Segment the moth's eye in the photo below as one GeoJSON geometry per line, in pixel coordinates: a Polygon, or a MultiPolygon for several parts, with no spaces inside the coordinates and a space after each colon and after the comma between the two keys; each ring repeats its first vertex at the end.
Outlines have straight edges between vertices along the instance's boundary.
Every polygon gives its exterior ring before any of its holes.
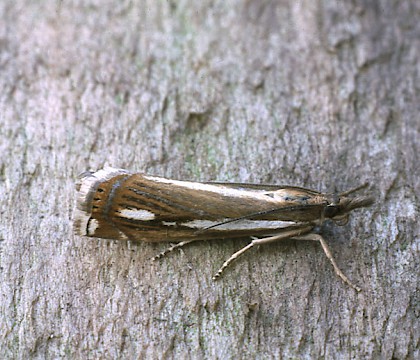
{"type": "Polygon", "coordinates": [[[325,209],[325,216],[329,218],[332,218],[338,213],[339,209],[336,205],[332,204],[329,204],[325,209]]]}

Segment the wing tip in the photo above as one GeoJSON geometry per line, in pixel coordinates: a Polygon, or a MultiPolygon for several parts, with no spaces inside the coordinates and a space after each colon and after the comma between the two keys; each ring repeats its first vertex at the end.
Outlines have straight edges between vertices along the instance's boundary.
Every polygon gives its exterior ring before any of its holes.
{"type": "Polygon", "coordinates": [[[86,171],[80,174],[76,183],[76,197],[73,218],[73,230],[76,235],[86,236],[89,232],[88,226],[92,211],[92,202],[93,196],[101,182],[107,181],[118,175],[129,174],[129,172],[123,169],[109,167],[105,167],[94,172],[90,171],[86,171]]]}

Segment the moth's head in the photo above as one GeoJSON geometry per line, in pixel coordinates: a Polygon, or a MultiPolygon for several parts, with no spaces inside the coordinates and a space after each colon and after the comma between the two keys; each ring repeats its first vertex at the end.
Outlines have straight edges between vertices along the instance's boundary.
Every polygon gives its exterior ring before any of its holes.
{"type": "Polygon", "coordinates": [[[345,225],[348,221],[349,215],[352,210],[363,207],[368,207],[374,203],[374,198],[370,196],[365,196],[349,197],[348,195],[361,189],[367,186],[367,183],[359,187],[340,194],[331,195],[331,199],[328,205],[326,206],[324,214],[326,218],[332,219],[334,221],[339,225],[345,225]]]}

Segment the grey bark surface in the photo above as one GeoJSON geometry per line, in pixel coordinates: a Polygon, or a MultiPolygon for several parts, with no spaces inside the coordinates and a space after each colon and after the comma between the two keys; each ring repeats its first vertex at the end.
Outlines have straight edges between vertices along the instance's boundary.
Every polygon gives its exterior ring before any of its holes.
{"type": "Polygon", "coordinates": [[[84,358],[222,359],[356,358],[419,359],[419,263],[420,129],[419,110],[420,6],[418,1],[134,1],[10,1],[0,3],[0,348],[2,359],[84,358]],[[190,245],[151,265],[149,260],[169,244],[131,243],[73,236],[72,225],[75,179],[80,172],[106,165],[180,179],[291,184],[326,191],[345,190],[368,181],[377,200],[373,207],[356,211],[346,227],[326,224],[322,231],[341,269],[364,290],[358,294],[340,281],[318,243],[291,240],[254,249],[239,259],[217,283],[210,279],[226,258],[247,243],[248,239],[205,242],[190,245]]]}

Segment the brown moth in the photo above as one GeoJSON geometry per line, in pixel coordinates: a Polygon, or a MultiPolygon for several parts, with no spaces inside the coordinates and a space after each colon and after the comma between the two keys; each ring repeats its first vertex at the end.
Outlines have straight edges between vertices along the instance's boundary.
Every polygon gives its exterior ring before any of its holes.
{"type": "Polygon", "coordinates": [[[74,220],[74,227],[76,235],[110,239],[155,242],[176,242],[178,243],[154,258],[159,258],[171,251],[193,241],[225,238],[252,237],[252,241],[245,247],[233,254],[222,266],[212,279],[218,278],[229,264],[246,251],[256,245],[292,238],[298,240],[315,240],[320,242],[337,275],[347,284],[360,292],[360,287],[353,284],[342,272],[337,265],[325,240],[315,232],[324,221],[329,219],[340,225],[346,224],[351,211],[357,208],[369,206],[373,203],[373,198],[365,196],[353,197],[347,196],[367,185],[338,194],[327,194],[299,187],[289,186],[234,183],[206,183],[174,180],[142,174],[134,174],[125,170],[108,167],[93,173],[88,171],[81,175],[77,186],[78,192],[74,220]]]}

